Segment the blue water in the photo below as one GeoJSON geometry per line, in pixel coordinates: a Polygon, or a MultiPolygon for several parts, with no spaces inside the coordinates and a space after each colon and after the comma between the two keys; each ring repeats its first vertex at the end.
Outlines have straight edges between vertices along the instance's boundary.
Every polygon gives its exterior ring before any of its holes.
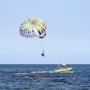
{"type": "Polygon", "coordinates": [[[53,73],[53,70],[57,69],[57,65],[55,64],[44,64],[38,65],[40,64],[22,65],[11,65],[13,64],[9,65],[7,64],[5,65],[0,65],[0,90],[90,90],[90,66],[89,64],[83,65],[85,64],[71,64],[66,66],[71,67],[72,67],[74,72],[75,73],[67,73],[69,74],[64,73],[60,74],[56,73],[53,73]]]}

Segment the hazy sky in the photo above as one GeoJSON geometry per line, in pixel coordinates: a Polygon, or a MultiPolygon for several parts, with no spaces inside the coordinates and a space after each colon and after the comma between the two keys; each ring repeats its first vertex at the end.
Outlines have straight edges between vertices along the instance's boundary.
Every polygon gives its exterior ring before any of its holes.
{"type": "Polygon", "coordinates": [[[68,64],[90,64],[90,0],[0,0],[0,64],[59,64],[65,63],[68,64]],[[19,27],[22,22],[26,19],[30,18],[32,17],[39,17],[43,19],[46,22],[47,26],[47,35],[45,38],[45,40],[40,41],[40,39],[38,38],[28,38],[28,39],[21,36],[20,37],[19,31],[19,27]],[[44,58],[40,55],[42,51],[42,49],[46,49],[45,50],[46,57],[44,58]]]}

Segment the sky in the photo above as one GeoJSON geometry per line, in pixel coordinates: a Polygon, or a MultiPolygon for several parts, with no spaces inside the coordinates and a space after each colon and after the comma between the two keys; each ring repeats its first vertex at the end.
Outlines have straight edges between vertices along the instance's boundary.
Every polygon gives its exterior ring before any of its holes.
{"type": "Polygon", "coordinates": [[[90,0],[0,0],[0,64],[64,64],[62,63],[69,64],[90,64],[90,0]],[[32,17],[39,17],[45,21],[47,25],[47,30],[46,32],[47,34],[44,40],[40,40],[40,39],[36,37],[34,38],[26,38],[21,36],[19,32],[19,28],[21,23],[23,23],[23,21],[32,17]],[[44,48],[45,50],[45,55],[47,56],[43,57],[41,55],[41,53],[44,48]]]}

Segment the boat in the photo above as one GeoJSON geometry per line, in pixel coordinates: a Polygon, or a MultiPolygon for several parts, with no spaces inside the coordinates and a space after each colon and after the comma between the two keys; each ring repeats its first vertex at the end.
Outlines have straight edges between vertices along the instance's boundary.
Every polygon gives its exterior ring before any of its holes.
{"type": "Polygon", "coordinates": [[[55,72],[53,73],[68,73],[72,72],[72,68],[70,67],[66,67],[66,65],[65,64],[61,64],[65,67],[61,68],[60,69],[60,65],[58,65],[58,69],[53,71],[55,72]]]}
{"type": "Polygon", "coordinates": [[[61,69],[54,70],[55,73],[70,73],[72,70],[72,68],[68,68],[64,69],[61,68],[61,69]]]}

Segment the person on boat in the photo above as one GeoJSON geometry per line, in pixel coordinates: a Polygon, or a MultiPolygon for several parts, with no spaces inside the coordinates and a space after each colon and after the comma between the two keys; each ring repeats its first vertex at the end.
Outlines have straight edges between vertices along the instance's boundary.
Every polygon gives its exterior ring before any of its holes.
{"type": "Polygon", "coordinates": [[[60,68],[59,66],[58,70],[62,69],[60,68]]]}
{"type": "Polygon", "coordinates": [[[62,64],[64,69],[67,69],[66,64],[62,64]]]}
{"type": "Polygon", "coordinates": [[[58,70],[60,70],[61,69],[59,63],[58,66],[58,70]]]}
{"type": "Polygon", "coordinates": [[[45,56],[45,51],[43,50],[41,54],[44,58],[45,56]]]}

